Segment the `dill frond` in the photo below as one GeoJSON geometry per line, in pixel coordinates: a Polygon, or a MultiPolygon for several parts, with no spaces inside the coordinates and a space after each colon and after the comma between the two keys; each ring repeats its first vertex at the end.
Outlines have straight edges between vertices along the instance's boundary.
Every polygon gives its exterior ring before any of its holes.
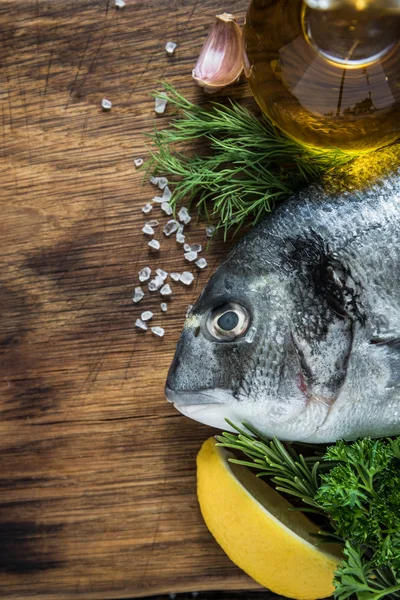
{"type": "Polygon", "coordinates": [[[280,133],[266,116],[258,118],[236,102],[229,102],[228,106],[212,101],[207,109],[189,101],[167,81],[163,85],[164,91],[155,93],[154,96],[168,95],[169,103],[177,109],[177,115],[168,128],[151,133],[151,158],[147,170],[173,178],[170,182],[173,190],[172,205],[195,202],[198,209],[209,219],[216,221],[217,227],[223,229],[225,237],[231,227],[239,229],[246,223],[255,224],[278,203],[300,188],[316,179],[327,169],[347,163],[352,157],[339,150],[318,150],[305,147],[280,133]],[[196,147],[201,149],[202,153],[196,153],[196,147]]]}

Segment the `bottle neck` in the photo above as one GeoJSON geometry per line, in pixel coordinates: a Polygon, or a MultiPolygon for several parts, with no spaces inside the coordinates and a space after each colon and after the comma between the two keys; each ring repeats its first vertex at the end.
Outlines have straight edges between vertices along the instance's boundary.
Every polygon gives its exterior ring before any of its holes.
{"type": "Polygon", "coordinates": [[[340,4],[335,8],[324,10],[309,7],[313,3],[322,4],[323,0],[308,0],[303,9],[303,25],[305,36],[313,47],[328,60],[348,68],[366,66],[379,60],[394,48],[399,40],[400,22],[400,12],[382,11],[380,1],[378,10],[370,1],[370,7],[364,10],[358,10],[354,5],[355,3],[336,0],[325,0],[326,5],[340,4]]]}

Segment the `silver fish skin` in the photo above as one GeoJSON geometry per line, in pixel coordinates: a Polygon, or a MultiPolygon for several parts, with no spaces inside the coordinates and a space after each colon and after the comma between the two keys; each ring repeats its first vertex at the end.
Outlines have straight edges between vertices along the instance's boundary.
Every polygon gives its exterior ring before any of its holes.
{"type": "Polygon", "coordinates": [[[332,173],[323,181],[306,189],[281,206],[241,240],[211,278],[185,322],[166,384],[166,396],[183,415],[219,429],[230,430],[225,418],[239,425],[245,421],[268,437],[276,436],[280,439],[318,443],[332,442],[340,438],[351,440],[364,436],[378,437],[400,434],[400,188],[399,151],[397,147],[357,159],[350,165],[332,173]]]}

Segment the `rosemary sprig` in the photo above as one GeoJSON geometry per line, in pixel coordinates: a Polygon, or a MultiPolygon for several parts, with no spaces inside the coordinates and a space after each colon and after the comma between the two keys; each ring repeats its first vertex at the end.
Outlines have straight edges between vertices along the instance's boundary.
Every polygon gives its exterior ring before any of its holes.
{"type": "Polygon", "coordinates": [[[321,482],[319,457],[315,455],[305,457],[297,452],[291,445],[285,445],[276,438],[269,440],[263,439],[259,432],[246,423],[245,427],[249,432],[238,428],[235,424],[227,421],[231,426],[237,430],[238,434],[223,432],[221,436],[216,436],[218,446],[239,450],[252,460],[248,461],[234,458],[230,458],[231,462],[253,468],[258,469],[257,477],[268,477],[274,484],[277,490],[289,495],[298,497],[306,504],[312,506],[314,511],[324,516],[324,513],[317,504],[314,499],[321,482]]]}
{"type": "Polygon", "coordinates": [[[207,109],[189,101],[170,84],[165,82],[164,91],[153,94],[157,96],[168,95],[168,101],[179,111],[169,128],[151,133],[151,158],[148,168],[151,172],[163,174],[173,178],[173,204],[195,201],[199,211],[215,221],[218,227],[223,229],[225,236],[231,227],[239,228],[247,222],[256,223],[278,203],[306,184],[316,179],[329,168],[351,161],[352,157],[338,150],[323,151],[304,147],[280,133],[266,117],[258,118],[242,106],[232,101],[227,106],[213,101],[207,109]],[[194,149],[197,140],[201,140],[201,154],[194,149]]]}

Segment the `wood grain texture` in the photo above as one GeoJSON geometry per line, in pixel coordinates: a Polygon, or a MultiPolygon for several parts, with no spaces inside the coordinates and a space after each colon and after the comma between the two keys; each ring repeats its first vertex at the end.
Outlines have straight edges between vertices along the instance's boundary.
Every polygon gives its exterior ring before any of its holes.
{"type": "MultiPolygon", "coordinates": [[[[117,11],[112,0],[0,0],[0,237],[2,245],[0,265],[0,598],[95,599],[138,597],[158,593],[214,589],[254,589],[258,587],[229,561],[203,525],[195,494],[195,457],[201,443],[213,430],[182,418],[164,399],[163,386],[186,310],[228,248],[214,241],[207,255],[210,268],[198,275],[191,289],[176,285],[167,315],[160,315],[158,294],[135,307],[131,300],[139,269],[145,265],[183,271],[182,249],[163,238],[159,261],[151,256],[141,229],[145,221],[141,208],[154,194],[154,189],[133,166],[133,157],[146,157],[145,135],[154,125],[153,101],[148,94],[166,77],[192,98],[203,101],[203,93],[192,85],[189,74],[215,13],[228,9],[243,19],[248,0],[230,0],[228,7],[211,0],[128,0],[125,10],[117,11]],[[165,340],[137,333],[133,324],[144,306],[155,311],[154,322],[166,328],[165,340]],[[175,57],[167,57],[163,48],[168,39],[179,43],[175,57]],[[109,114],[100,109],[103,96],[114,102],[109,114]]],[[[189,228],[191,242],[204,242],[204,223],[192,223],[189,228]]],[[[237,97],[250,96],[245,83],[231,89],[237,97]]],[[[169,110],[156,124],[167,124],[173,111],[169,110]]]]}

